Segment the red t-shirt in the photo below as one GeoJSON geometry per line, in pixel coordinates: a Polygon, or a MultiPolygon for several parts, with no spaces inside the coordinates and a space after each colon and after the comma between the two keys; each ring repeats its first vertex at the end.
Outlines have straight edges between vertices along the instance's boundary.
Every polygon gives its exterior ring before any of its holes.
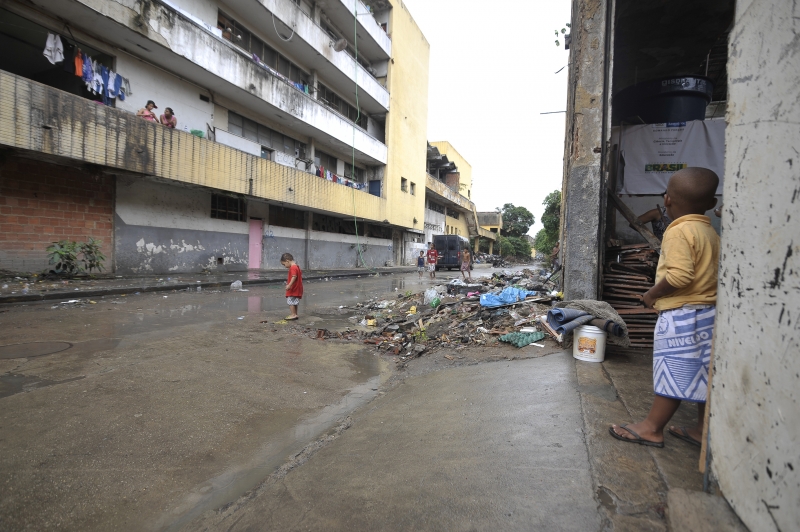
{"type": "Polygon", "coordinates": [[[427,252],[427,260],[429,264],[434,264],[437,262],[438,258],[438,254],[437,250],[433,249],[429,249],[427,252]]]}
{"type": "Polygon", "coordinates": [[[286,297],[296,297],[301,298],[303,294],[302,273],[300,268],[295,264],[290,266],[288,275],[287,282],[291,282],[292,279],[296,274],[297,278],[295,284],[290,288],[286,290],[286,297]]]}

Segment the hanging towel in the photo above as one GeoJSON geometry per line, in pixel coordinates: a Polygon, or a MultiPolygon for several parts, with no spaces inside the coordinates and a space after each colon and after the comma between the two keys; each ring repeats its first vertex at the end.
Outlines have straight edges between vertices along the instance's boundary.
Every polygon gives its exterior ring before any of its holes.
{"type": "Polygon", "coordinates": [[[78,48],[75,55],[74,60],[75,75],[82,78],[83,74],[83,55],[80,49],[78,48]]]}
{"type": "Polygon", "coordinates": [[[123,80],[123,89],[126,97],[132,95],[133,93],[131,87],[130,82],[128,78],[122,78],[123,80]]]}
{"type": "Polygon", "coordinates": [[[63,45],[59,36],[48,32],[45,48],[43,54],[51,64],[55,64],[64,60],[63,45]]]}
{"type": "Polygon", "coordinates": [[[109,98],[116,98],[118,91],[118,86],[117,81],[118,75],[114,71],[109,69],[108,74],[108,82],[106,92],[109,98]]]}
{"type": "Polygon", "coordinates": [[[63,63],[63,71],[70,73],[74,73],[74,59],[76,51],[76,47],[64,38],[62,39],[64,60],[63,63]]]}
{"type": "Polygon", "coordinates": [[[109,102],[109,97],[107,89],[109,85],[109,80],[110,70],[103,65],[100,65],[100,70],[102,85],[99,92],[100,92],[103,104],[108,106],[109,102]]]}

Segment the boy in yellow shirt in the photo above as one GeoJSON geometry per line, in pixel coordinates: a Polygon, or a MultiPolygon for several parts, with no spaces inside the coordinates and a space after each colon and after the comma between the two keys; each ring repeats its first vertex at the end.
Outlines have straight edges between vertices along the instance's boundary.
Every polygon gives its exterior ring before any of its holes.
{"type": "Polygon", "coordinates": [[[715,194],[719,181],[716,173],[704,168],[686,168],[674,174],[670,179],[664,201],[667,212],[673,221],[664,234],[655,285],[643,296],[645,306],[659,309],[659,316],[654,333],[654,386],[655,398],[647,418],[638,423],[625,425],[612,425],[609,429],[611,436],[623,441],[658,447],[664,447],[664,429],[683,400],[698,403],[698,423],[693,427],[670,427],[669,433],[699,447],[703,428],[712,335],[714,327],[720,240],[704,213],[714,208],[716,201],[715,194]]]}

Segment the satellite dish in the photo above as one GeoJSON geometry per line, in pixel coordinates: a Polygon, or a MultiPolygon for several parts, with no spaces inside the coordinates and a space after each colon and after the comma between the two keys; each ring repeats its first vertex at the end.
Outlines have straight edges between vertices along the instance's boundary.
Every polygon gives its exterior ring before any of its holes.
{"type": "Polygon", "coordinates": [[[335,51],[340,52],[346,49],[348,43],[347,43],[346,39],[342,38],[341,38],[334,43],[333,48],[335,51]]]}

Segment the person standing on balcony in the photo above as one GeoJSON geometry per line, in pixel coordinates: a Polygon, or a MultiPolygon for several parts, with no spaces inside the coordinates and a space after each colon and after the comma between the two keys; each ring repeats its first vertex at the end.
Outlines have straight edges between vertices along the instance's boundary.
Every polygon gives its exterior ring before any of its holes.
{"type": "Polygon", "coordinates": [[[148,100],[145,107],[137,111],[136,115],[146,120],[153,122],[158,122],[156,115],[153,111],[153,109],[157,109],[157,107],[153,100],[148,100]]]}
{"type": "Polygon", "coordinates": [[[169,128],[175,129],[177,125],[177,119],[174,114],[173,110],[169,107],[166,107],[164,113],[160,117],[160,123],[165,126],[169,128]]]}

